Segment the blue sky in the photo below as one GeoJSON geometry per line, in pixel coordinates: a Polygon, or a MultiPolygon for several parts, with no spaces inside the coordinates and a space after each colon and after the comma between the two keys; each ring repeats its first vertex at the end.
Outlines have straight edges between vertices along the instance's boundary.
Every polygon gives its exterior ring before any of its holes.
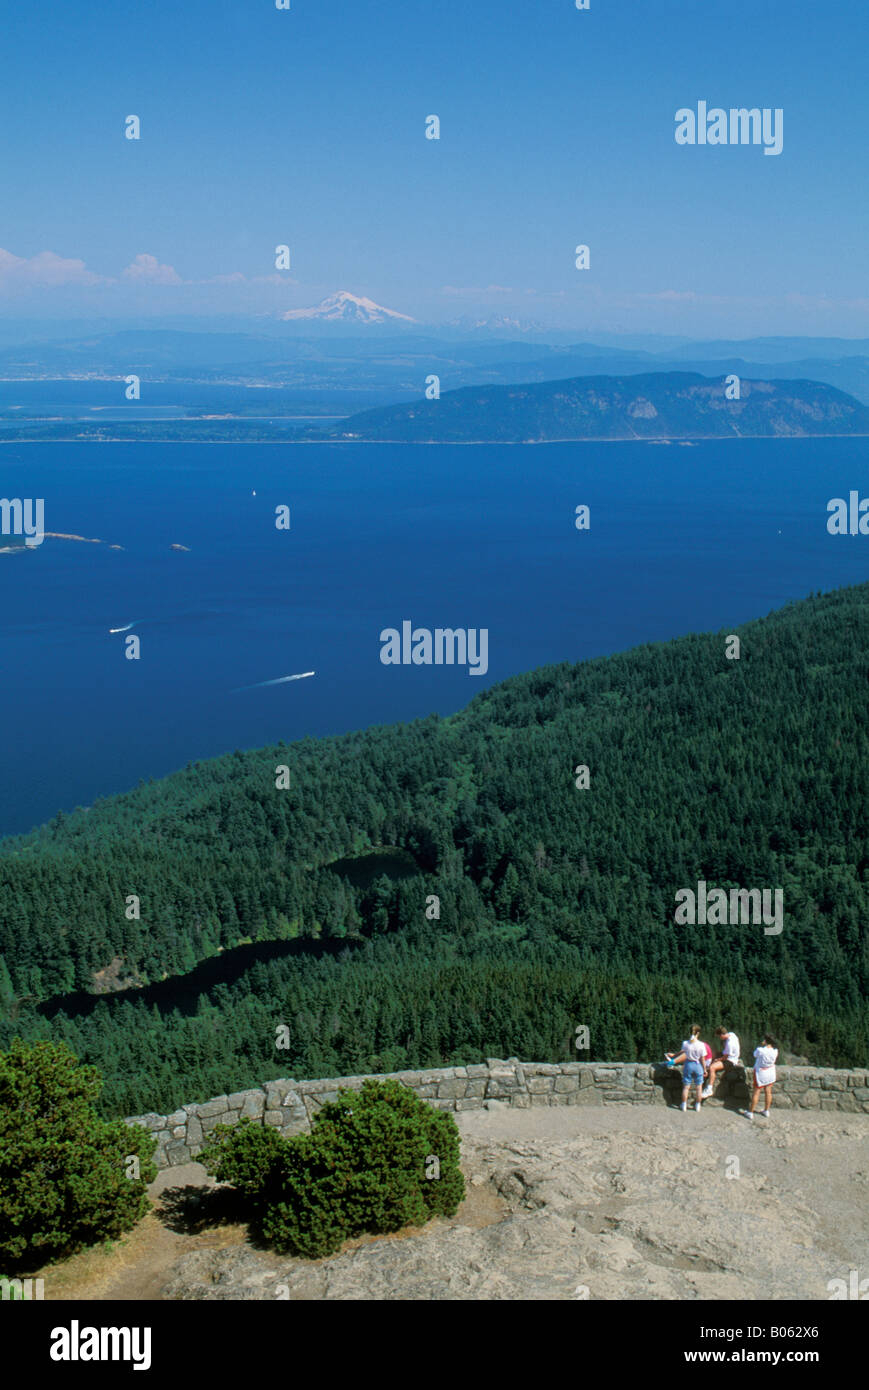
{"type": "Polygon", "coordinates": [[[582,330],[729,335],[795,333],[869,336],[866,52],[869,22],[859,1],[701,4],[669,0],[593,0],[587,12],[567,0],[295,0],[287,13],[271,0],[157,0],[132,5],[83,0],[73,5],[20,7],[0,60],[0,317],[277,313],[345,288],[428,322],[494,312],[582,330]],[[783,108],[783,152],[771,157],[756,147],[680,147],[674,140],[675,112],[703,100],[711,105],[783,108]],[[591,270],[577,272],[572,251],[582,241],[591,247],[591,270]],[[290,274],[273,269],[277,243],[292,247],[290,274]],[[124,118],[141,117],[141,141],[124,139],[124,118]],[[441,140],[424,139],[425,116],[441,119],[441,140]]]}

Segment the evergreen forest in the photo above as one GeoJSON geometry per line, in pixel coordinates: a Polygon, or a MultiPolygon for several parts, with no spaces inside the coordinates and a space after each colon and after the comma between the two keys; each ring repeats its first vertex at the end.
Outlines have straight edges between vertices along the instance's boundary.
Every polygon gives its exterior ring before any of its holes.
{"type": "Polygon", "coordinates": [[[105,1075],[104,1115],[158,1112],[281,1076],[312,1078],[448,1065],[514,1055],[530,1060],[653,1060],[678,1044],[695,1018],[708,1038],[719,1022],[739,1032],[745,1058],[768,1028],[786,1050],[827,1066],[867,1065],[867,904],[869,776],[869,584],[804,599],[741,627],[644,646],[610,657],[534,670],[481,692],[458,714],[224,755],[64,815],[30,833],[0,841],[0,1048],[14,1038],[62,1040],[105,1075]],[[761,923],[683,926],[674,921],[676,892],[706,887],[783,890],[783,931],[768,935],[761,923]],[[216,983],[195,987],[198,968],[236,950],[240,965],[216,983]],[[577,1053],[574,1033],[588,1026],[590,1047],[577,1053]]]}

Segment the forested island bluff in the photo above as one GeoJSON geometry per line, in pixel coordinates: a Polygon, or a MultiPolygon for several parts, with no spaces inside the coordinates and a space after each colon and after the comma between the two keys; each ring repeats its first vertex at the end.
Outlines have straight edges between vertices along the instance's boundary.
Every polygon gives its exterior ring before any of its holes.
{"type": "MultiPolygon", "coordinates": [[[[232,412],[217,414],[185,405],[180,418],[61,419],[19,418],[4,421],[0,442],[70,440],[193,443],[208,442],[377,443],[495,443],[528,444],[565,441],[668,440],[834,437],[869,436],[869,406],[848,391],[821,380],[758,377],[731,371],[717,378],[694,371],[646,371],[623,376],[590,374],[517,383],[449,387],[449,379],[428,371],[424,350],[417,354],[420,395],[404,401],[301,423],[279,405],[271,418],[248,417],[253,407],[241,401],[232,412]]],[[[758,370],[745,363],[747,373],[758,370]]]]}

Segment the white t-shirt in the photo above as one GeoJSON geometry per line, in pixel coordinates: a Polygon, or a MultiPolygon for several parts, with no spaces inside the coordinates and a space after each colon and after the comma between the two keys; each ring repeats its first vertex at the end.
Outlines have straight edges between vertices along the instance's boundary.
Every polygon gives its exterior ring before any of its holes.
{"type": "Polygon", "coordinates": [[[705,1062],[706,1054],[704,1045],[697,1039],[683,1041],[681,1051],[685,1053],[686,1060],[700,1062],[701,1066],[705,1062]]]}
{"type": "Polygon", "coordinates": [[[774,1084],[776,1078],[775,1064],[777,1060],[778,1050],[768,1046],[760,1046],[754,1050],[756,1082],[761,1086],[774,1084]]]}
{"type": "Polygon", "coordinates": [[[735,1033],[730,1032],[727,1037],[723,1042],[722,1052],[724,1057],[734,1063],[738,1063],[740,1056],[740,1043],[739,1039],[735,1033]]]}

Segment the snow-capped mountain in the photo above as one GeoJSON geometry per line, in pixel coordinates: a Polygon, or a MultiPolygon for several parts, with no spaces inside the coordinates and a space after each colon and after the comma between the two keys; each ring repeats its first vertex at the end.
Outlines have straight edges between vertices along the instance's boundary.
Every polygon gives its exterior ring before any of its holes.
{"type": "Polygon", "coordinates": [[[415,322],[413,318],[382,306],[367,298],[355,296],[349,292],[341,291],[324,299],[315,307],[287,311],[280,316],[284,321],[303,321],[338,322],[356,324],[379,324],[392,321],[415,322]]]}

